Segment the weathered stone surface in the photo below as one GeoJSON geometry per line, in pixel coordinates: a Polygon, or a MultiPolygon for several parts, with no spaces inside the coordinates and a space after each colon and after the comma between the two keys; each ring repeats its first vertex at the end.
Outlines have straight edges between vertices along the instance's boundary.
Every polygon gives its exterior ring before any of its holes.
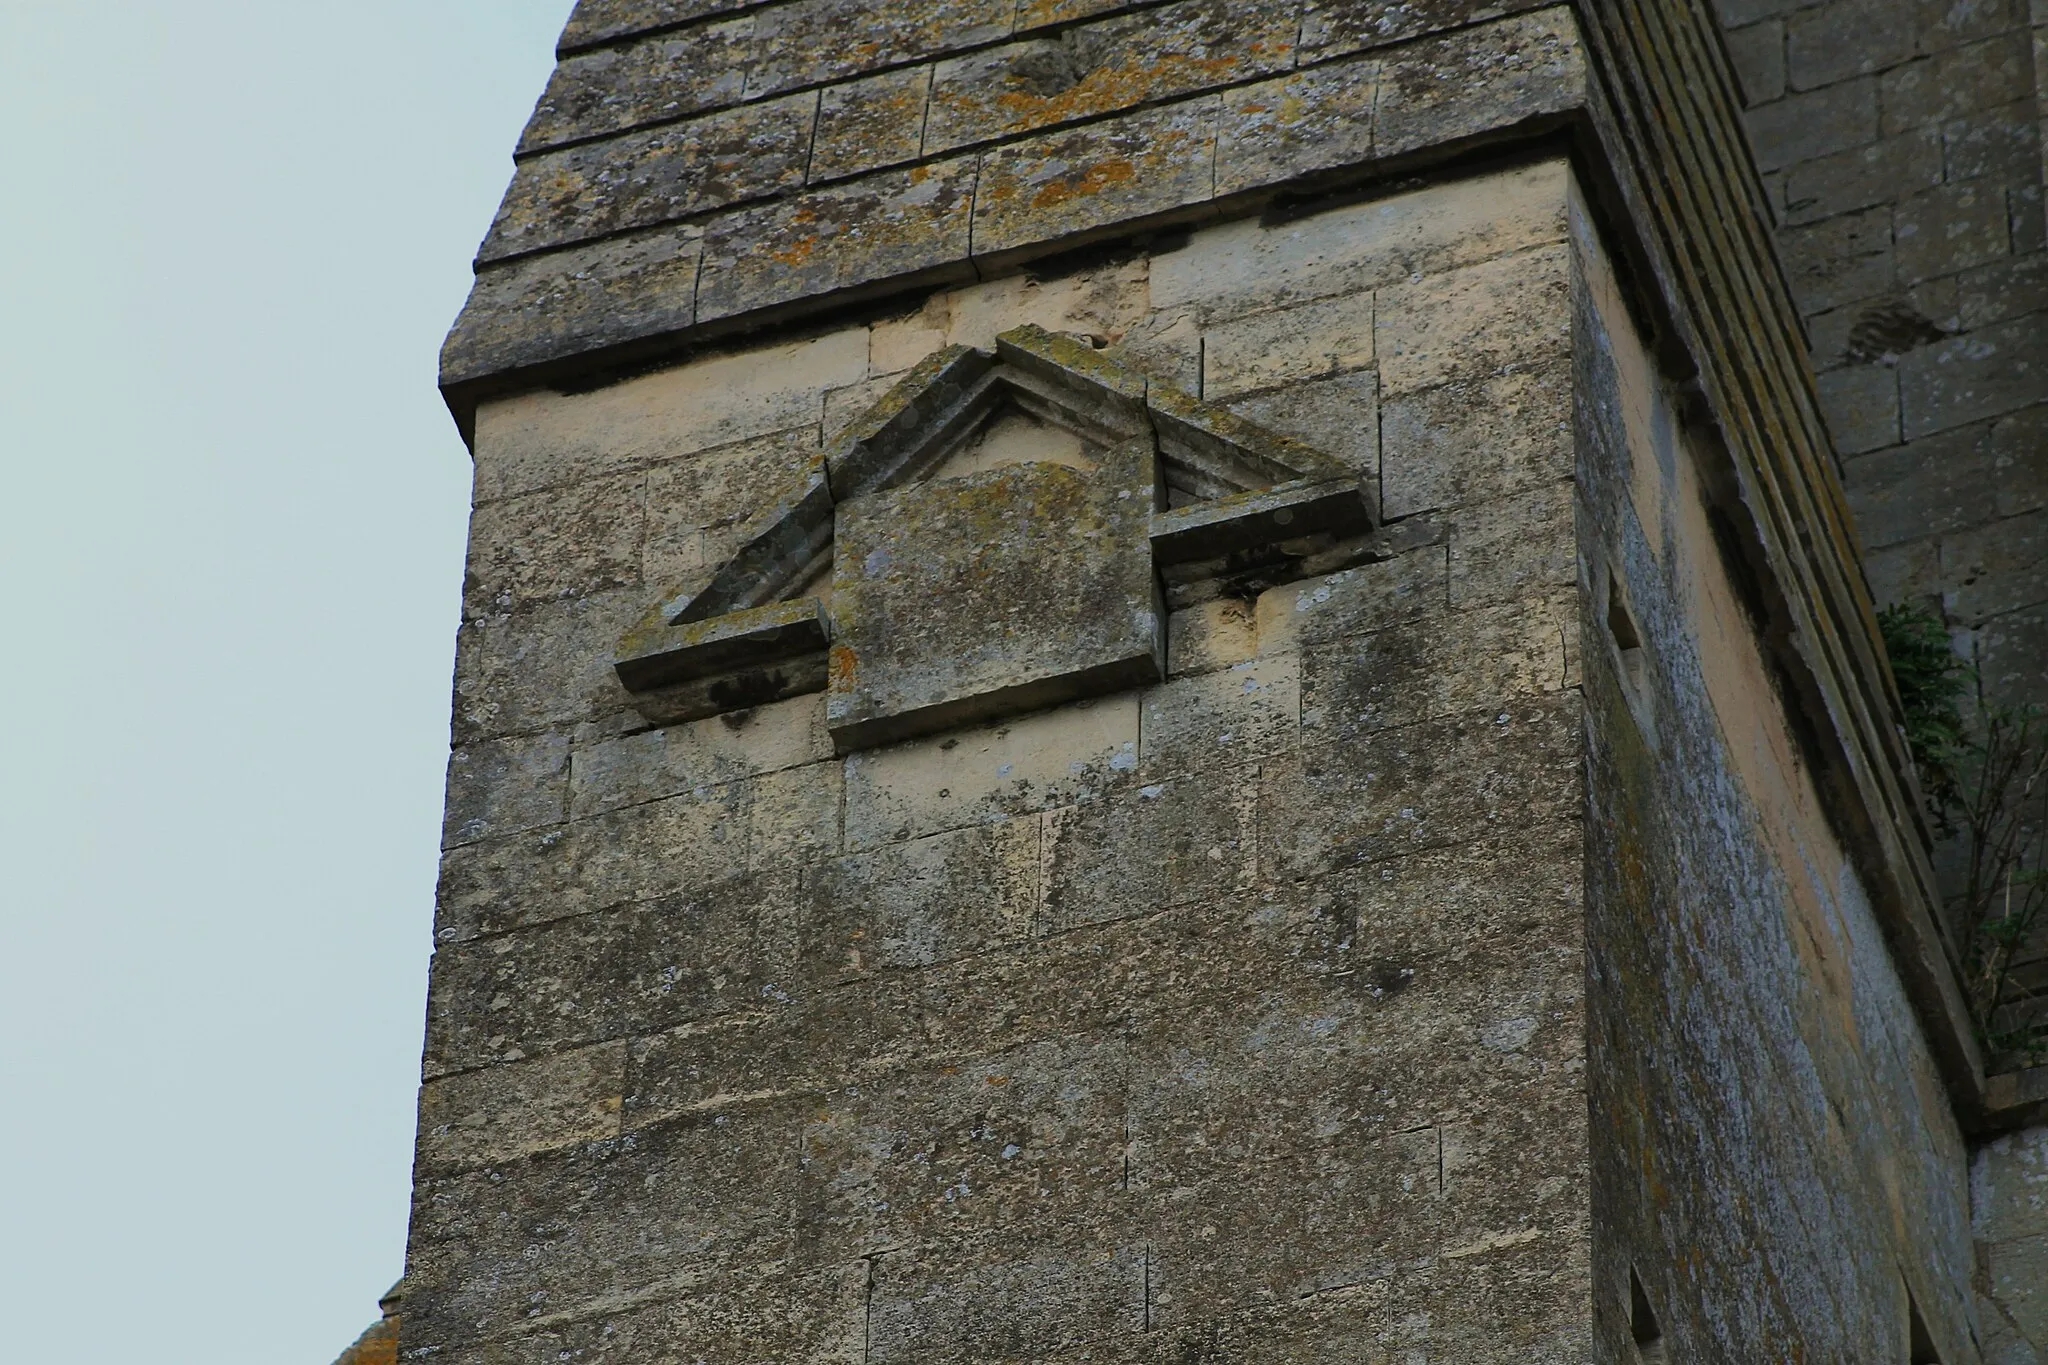
{"type": "Polygon", "coordinates": [[[579,822],[578,874],[592,903],[602,906],[678,893],[704,881],[731,876],[747,866],[747,796],[746,784],[730,784],[636,805],[579,822]]]}
{"type": "Polygon", "coordinates": [[[907,1250],[875,1260],[869,1361],[959,1365],[990,1358],[1032,1360],[1065,1358],[1066,1351],[1094,1353],[1104,1342],[1142,1330],[1143,1315],[1143,1254],[1137,1246],[1070,1233],[1036,1238],[1001,1257],[962,1258],[907,1250]]]}
{"type": "Polygon", "coordinates": [[[1260,596],[1256,606],[1258,647],[1262,655],[1297,649],[1309,644],[1367,633],[1398,623],[1431,616],[1446,610],[1450,599],[1445,548],[1428,547],[1388,560],[1269,590],[1260,596]]]}
{"type": "Polygon", "coordinates": [[[1523,120],[1566,112],[1583,104],[1587,72],[1577,24],[1567,9],[1554,7],[1393,50],[1382,62],[1374,122],[1374,153],[1386,158],[1502,128],[1523,120]]]}
{"type": "Polygon", "coordinates": [[[627,976],[627,922],[620,913],[604,913],[561,920],[484,940],[441,946],[431,976],[423,1075],[430,1080],[446,1074],[517,1061],[622,1035],[629,1020],[624,993],[616,985],[627,976]]]}
{"type": "Polygon", "coordinates": [[[1135,694],[1062,708],[950,736],[952,744],[912,743],[854,754],[846,760],[846,839],[850,850],[1034,812],[1080,800],[1126,778],[1138,765],[1139,705],[1135,694]]]}
{"type": "Polygon", "coordinates": [[[1264,426],[1297,439],[1334,458],[1368,478],[1381,467],[1378,371],[1368,369],[1328,379],[1295,383],[1265,394],[1234,400],[1231,408],[1264,426]]]}
{"type": "Polygon", "coordinates": [[[1019,42],[937,64],[924,149],[928,155],[1203,90],[1291,66],[1299,20],[1291,4],[1232,4],[1217,0],[1178,0],[1166,6],[1062,31],[1056,38],[1019,42]]]}
{"type": "Polygon", "coordinates": [[[1417,274],[1431,275],[1495,258],[1524,247],[1563,240],[1564,169],[1561,162],[1546,163],[1330,210],[1268,229],[1254,222],[1235,222],[1205,230],[1186,246],[1155,258],[1151,272],[1151,301],[1157,309],[1191,308],[1206,321],[1368,289],[1417,274]]]}
{"type": "Polygon", "coordinates": [[[567,57],[556,68],[529,121],[519,145],[520,154],[530,154],[558,144],[606,135],[735,103],[744,91],[756,53],[755,18],[747,15],[567,57]]]}
{"type": "Polygon", "coordinates": [[[704,321],[804,298],[814,298],[894,276],[963,266],[967,252],[969,222],[975,201],[975,168],[972,158],[924,164],[810,192],[791,200],[721,218],[707,232],[697,314],[704,321]]]}
{"type": "Polygon", "coordinates": [[[1785,184],[1786,221],[1795,224],[1807,223],[1892,200],[1899,192],[1938,186],[1942,171],[1942,155],[1938,129],[1925,129],[1796,165],[1787,172],[1785,184]]]}
{"type": "Polygon", "coordinates": [[[1327,58],[1439,30],[1464,27],[1505,14],[1537,7],[1522,0],[1436,0],[1386,7],[1354,5],[1338,0],[1312,0],[1305,6],[1301,46],[1304,60],[1327,58]]]}
{"type": "Polygon", "coordinates": [[[860,747],[1156,679],[1163,672],[1164,620],[1152,579],[1148,535],[1157,477],[1148,437],[1142,450],[1127,445],[1105,452],[1100,469],[1082,472],[1063,464],[1016,464],[874,494],[839,508],[833,567],[834,637],[827,723],[841,749],[860,747]]]}
{"type": "Polygon", "coordinates": [[[808,173],[810,182],[838,179],[918,158],[922,150],[933,68],[920,66],[884,73],[825,89],[819,96],[817,127],[808,173]]]}
{"type": "Polygon", "coordinates": [[[765,196],[803,183],[818,111],[818,97],[806,94],[773,100],[624,136],[550,152],[521,161],[478,257],[484,262],[683,218],[765,196]]]}
{"type": "Polygon", "coordinates": [[[815,694],[690,723],[601,740],[581,747],[573,757],[570,788],[572,812],[579,817],[829,759],[832,751],[823,724],[823,699],[815,694]]]}
{"type": "Polygon", "coordinates": [[[1566,602],[1540,601],[1449,614],[1419,625],[1400,626],[1303,653],[1300,710],[1307,741],[1343,744],[1373,732],[1471,712],[1496,703],[1512,710],[1519,699],[1561,691],[1566,685],[1565,638],[1577,632],[1576,610],[1566,602]]]}
{"type": "Polygon", "coordinates": [[[478,506],[472,516],[464,608],[466,618],[489,616],[638,585],[645,510],[645,478],[636,473],[585,481],[543,493],[510,498],[478,506]]]}
{"type": "Polygon", "coordinates": [[[557,732],[470,744],[452,751],[449,762],[442,842],[447,847],[560,822],[566,813],[569,738],[557,732]]]}
{"type": "Polygon", "coordinates": [[[1569,477],[1574,462],[1568,368],[1548,365],[1456,380],[1389,399],[1380,412],[1379,433],[1383,514],[1389,518],[1490,500],[1569,477]]]}
{"type": "Polygon", "coordinates": [[[974,242],[977,254],[996,253],[1206,201],[1213,191],[1213,147],[1221,100],[1211,96],[1001,146],[983,157],[975,204],[974,242]]]}
{"type": "Polygon", "coordinates": [[[557,50],[562,55],[659,28],[676,26],[717,14],[748,8],[758,0],[579,0],[561,35],[557,50]]]}
{"type": "Polygon", "coordinates": [[[1907,285],[1999,260],[2008,254],[2012,245],[2006,198],[2000,187],[1964,181],[1904,199],[1894,207],[1894,257],[1898,280],[1907,285]]]}
{"type": "Polygon", "coordinates": [[[1576,576],[1570,483],[1557,483],[1487,503],[1468,506],[1443,517],[1448,536],[1451,603],[1459,608],[1546,594],[1552,589],[1572,586],[1576,576]]]}
{"type": "Polygon", "coordinates": [[[838,80],[888,66],[1000,39],[1011,31],[1012,0],[812,0],[795,0],[791,3],[762,9],[755,16],[756,58],[746,83],[749,98],[795,87],[838,80]]]}
{"type": "Polygon", "coordinates": [[[1373,113],[1379,94],[1380,63],[1374,58],[1332,63],[1224,93],[1217,148],[1215,192],[1219,195],[1280,183],[1311,172],[1363,163],[1374,155],[1373,113]]]}
{"type": "Polygon", "coordinates": [[[1202,394],[1208,399],[1227,399],[1242,393],[1363,368],[1374,360],[1373,301],[1371,294],[1360,294],[1271,312],[1247,315],[1209,328],[1204,337],[1202,394]]]}
{"type": "Polygon", "coordinates": [[[1817,376],[1817,392],[1836,439],[1837,450],[1844,456],[1856,455],[1894,444],[1899,440],[1899,407],[1896,369],[1887,365],[1846,367],[1817,376]]]}
{"type": "Polygon", "coordinates": [[[1027,937],[1038,907],[1040,871],[1040,822],[1025,818],[964,828],[890,844],[816,865],[805,873],[805,910],[799,930],[797,980],[812,985],[834,984],[885,971],[924,967],[984,952],[1027,937]]]}
{"type": "MultiPolygon", "coordinates": [[[[1232,662],[1226,667],[1173,680],[1145,691],[1142,703],[1140,769],[1148,777],[1162,773],[1198,773],[1214,764],[1236,765],[1262,755],[1295,746],[1301,721],[1300,659],[1292,653],[1272,652],[1232,662]]],[[[1252,625],[1242,602],[1237,603],[1245,626],[1252,625]]]]}
{"type": "Polygon", "coordinates": [[[417,1164],[425,1172],[479,1167],[605,1138],[618,1132],[625,1075],[626,1045],[619,1041],[526,1062],[508,1063],[425,1082],[420,1092],[417,1164]]]}
{"type": "Polygon", "coordinates": [[[453,734],[457,744],[565,725],[622,709],[628,702],[608,659],[609,648],[645,604],[637,588],[548,603],[516,614],[484,616],[465,621],[457,634],[453,734]]]}
{"type": "Polygon", "coordinates": [[[1915,351],[1902,358],[1899,367],[1903,429],[1907,440],[1987,417],[1997,416],[2048,400],[2048,315],[2037,314],[1976,331],[1915,351]]]}
{"type": "Polygon", "coordinates": [[[1145,916],[1194,901],[1212,900],[1250,889],[1255,867],[1256,769],[1225,757],[1204,754],[1199,768],[1174,774],[1146,774],[1142,785],[1121,787],[1098,801],[1057,808],[1044,815],[1041,881],[1043,900],[1035,928],[1040,935],[1059,935],[1087,925],[1145,916]],[[1130,850],[1143,848],[1146,856],[1133,860],[1130,850]]]}
{"type": "Polygon", "coordinates": [[[1753,110],[1747,122],[1759,169],[1769,171],[1854,148],[1877,140],[1879,125],[1878,81],[1864,78],[1790,96],[1753,110]]]}
{"type": "Polygon", "coordinates": [[[1376,315],[1382,402],[1458,378],[1473,377],[1507,367],[1546,363],[1563,353],[1570,340],[1566,252],[1553,246],[1379,290],[1376,315]]]}
{"type": "Polygon", "coordinates": [[[1844,479],[1863,543],[1875,549],[1932,533],[1948,532],[1990,521],[1997,511],[1989,427],[1981,425],[1944,433],[1852,460],[1845,466],[1844,479]]]}
{"type": "Polygon", "coordinates": [[[701,232],[694,227],[668,226],[484,269],[441,352],[442,385],[451,386],[556,358],[690,326],[694,319],[701,232]]]}
{"type": "Polygon", "coordinates": [[[1950,617],[1971,623],[2048,600],[2048,514],[2033,512],[1944,537],[1940,543],[1941,572],[1945,587],[1944,606],[1950,617]]]}

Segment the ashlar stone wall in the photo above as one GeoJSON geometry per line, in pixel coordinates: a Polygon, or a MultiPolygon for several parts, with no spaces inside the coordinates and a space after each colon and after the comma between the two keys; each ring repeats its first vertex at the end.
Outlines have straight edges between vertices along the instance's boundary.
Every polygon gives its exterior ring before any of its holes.
{"type": "Polygon", "coordinates": [[[1541,159],[1310,212],[1233,222],[1044,278],[1021,275],[936,293],[893,317],[776,340],[580,392],[535,391],[482,406],[403,1330],[406,1356],[451,1361],[1579,1361],[1591,1347],[1593,1242],[1582,907],[1584,785],[1572,496],[1571,264],[1565,163],[1541,159]],[[814,695],[668,728],[647,728],[609,671],[619,634],[676,578],[730,548],[732,529],[902,372],[943,343],[981,344],[1025,321],[1103,339],[1112,352],[1321,448],[1375,480],[1385,514],[1380,559],[1242,597],[1213,597],[1172,613],[1164,683],[891,747],[834,754],[814,695]]]}
{"type": "Polygon", "coordinates": [[[1986,1330],[1974,1297],[1968,1150],[1864,882],[1823,795],[1819,747],[1794,691],[1758,638],[1768,616],[1734,534],[1723,456],[1695,411],[1689,419],[1640,339],[1593,224],[1575,217],[1583,670],[1589,743],[1588,934],[1596,1286],[1605,1359],[1627,1360],[1646,1327],[1628,1308],[1634,1276],[1665,1360],[1975,1361],[1986,1330]]]}

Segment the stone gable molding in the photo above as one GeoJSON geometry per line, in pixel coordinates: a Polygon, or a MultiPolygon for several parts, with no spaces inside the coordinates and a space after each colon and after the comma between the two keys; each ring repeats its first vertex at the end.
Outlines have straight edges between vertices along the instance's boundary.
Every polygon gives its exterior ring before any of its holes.
{"type": "Polygon", "coordinates": [[[993,351],[953,345],[929,355],[821,453],[798,482],[744,525],[738,551],[663,597],[621,640],[615,670],[649,720],[669,724],[823,689],[833,746],[843,752],[1158,681],[1164,676],[1166,610],[1220,590],[1270,585],[1375,557],[1373,494],[1357,472],[1328,456],[1104,356],[1088,341],[1026,325],[1001,334],[993,351]],[[991,449],[1007,433],[1025,444],[991,449]]]}

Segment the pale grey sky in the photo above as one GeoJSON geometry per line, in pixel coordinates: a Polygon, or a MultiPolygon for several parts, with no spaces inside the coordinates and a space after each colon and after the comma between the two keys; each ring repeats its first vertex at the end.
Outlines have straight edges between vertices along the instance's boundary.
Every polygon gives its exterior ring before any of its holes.
{"type": "Polygon", "coordinates": [[[510,172],[509,151],[547,71],[569,0],[356,0],[340,5],[213,0],[0,0],[0,571],[0,700],[7,730],[0,835],[0,1355],[36,1365],[145,1361],[325,1365],[369,1320],[401,1261],[469,461],[434,389],[435,351],[468,286],[468,262],[510,172]]]}

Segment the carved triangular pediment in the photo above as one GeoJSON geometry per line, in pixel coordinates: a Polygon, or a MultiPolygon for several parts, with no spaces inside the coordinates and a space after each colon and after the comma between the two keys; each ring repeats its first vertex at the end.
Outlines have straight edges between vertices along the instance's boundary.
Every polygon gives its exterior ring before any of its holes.
{"type": "MultiPolygon", "coordinates": [[[[956,491],[933,536],[1002,538],[1002,531],[962,530],[960,506],[986,497],[991,527],[1033,498],[1028,488],[1059,486],[1065,507],[1091,486],[1118,500],[1113,513],[1075,513],[1091,524],[1084,556],[1108,553],[1103,538],[1131,540],[1124,550],[1144,556],[1140,577],[1197,573],[1278,543],[1365,534],[1375,511],[1357,473],[1331,457],[1120,363],[1082,340],[1027,325],[1002,334],[993,352],[955,345],[931,354],[837,437],[794,485],[742,526],[734,554],[665,595],[621,641],[617,674],[653,720],[709,714],[821,687],[850,691],[861,655],[843,643],[829,678],[825,657],[848,623],[835,630],[832,596],[816,588],[829,579],[862,584],[862,566],[833,565],[843,510],[861,508],[872,541],[873,506],[911,518],[945,486],[956,491]]],[[[1123,666],[1068,669],[1104,685],[1138,681],[1158,667],[1127,646],[1123,666]]],[[[869,715],[859,738],[848,723],[833,732],[848,748],[901,730],[869,715]]],[[[994,691],[1042,701],[1060,690],[1033,678],[994,691]]],[[[982,683],[952,679],[965,694],[946,716],[974,715],[973,697],[993,693],[982,683]]],[[[834,698],[835,715],[892,704],[834,698]]],[[[1126,564],[1114,579],[1127,596],[1135,579],[1126,564]]],[[[1030,577],[1027,561],[1007,564],[1002,573],[1030,577]]],[[[1084,593],[1094,602],[1103,590],[1097,582],[1084,593]]],[[[1163,642],[1163,620],[1150,627],[1163,642]]]]}

